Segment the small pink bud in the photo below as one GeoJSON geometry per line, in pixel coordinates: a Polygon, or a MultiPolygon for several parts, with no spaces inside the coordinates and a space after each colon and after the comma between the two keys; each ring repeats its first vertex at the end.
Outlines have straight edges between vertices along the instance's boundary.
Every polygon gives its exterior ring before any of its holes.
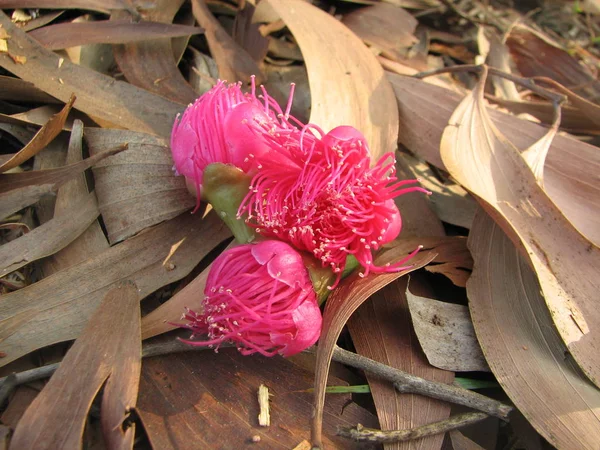
{"type": "Polygon", "coordinates": [[[184,317],[190,322],[183,326],[193,331],[193,335],[208,334],[208,341],[184,341],[192,345],[217,347],[225,342],[235,342],[240,352],[245,355],[256,353],[272,356],[278,353],[284,356],[294,355],[314,344],[320,336],[322,319],[316,296],[308,272],[303,263],[302,256],[288,244],[278,241],[264,241],[259,243],[241,245],[224,252],[214,261],[206,283],[202,315],[188,309],[184,317]]]}

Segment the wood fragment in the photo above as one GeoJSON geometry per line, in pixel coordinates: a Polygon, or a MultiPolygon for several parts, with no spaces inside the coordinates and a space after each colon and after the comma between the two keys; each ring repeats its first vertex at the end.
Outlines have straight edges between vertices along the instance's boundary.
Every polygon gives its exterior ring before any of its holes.
{"type": "Polygon", "coordinates": [[[269,397],[269,392],[267,387],[263,384],[260,384],[258,391],[258,399],[260,411],[258,417],[259,425],[265,427],[270,426],[270,420],[269,397]]]}

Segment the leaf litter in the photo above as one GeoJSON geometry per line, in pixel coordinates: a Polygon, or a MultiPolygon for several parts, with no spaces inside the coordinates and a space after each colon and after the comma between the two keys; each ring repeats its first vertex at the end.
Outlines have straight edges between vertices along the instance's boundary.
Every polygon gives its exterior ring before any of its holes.
{"type": "MultiPolygon", "coordinates": [[[[71,426],[53,430],[76,448],[103,432],[108,447],[189,447],[191,434],[206,447],[251,445],[280,449],[324,444],[325,448],[351,448],[354,443],[334,434],[336,424],[350,429],[360,422],[393,433],[449,419],[450,403],[400,391],[376,374],[345,370],[331,361],[336,344],[424,379],[452,383],[454,371],[474,370],[473,386],[497,386],[484,371],[491,370],[499,385],[532,426],[526,432],[561,448],[573,444],[593,449],[598,417],[596,341],[597,315],[593,306],[600,224],[598,152],[595,147],[598,119],[595,34],[600,32],[596,14],[543,2],[535,15],[520,5],[509,8],[499,2],[344,2],[260,1],[257,7],[199,0],[170,2],[64,2],[43,0],[0,4],[4,8],[27,8],[0,16],[0,37],[6,48],[0,59],[1,139],[7,143],[0,180],[1,216],[0,372],[32,367],[30,352],[50,355],[47,345],[77,339],[58,372],[36,398],[20,393],[8,398],[7,419],[15,430],[13,445],[34,446],[37,434],[21,431],[27,426],[44,436],[46,409],[26,405],[79,389],[87,399],[77,407],[59,401],[71,426]],[[297,360],[245,358],[227,348],[218,353],[156,356],[139,368],[139,337],[172,340],[183,312],[200,304],[213,262],[232,235],[213,212],[189,214],[196,202],[188,193],[184,179],[174,174],[169,142],[174,117],[220,77],[247,84],[255,74],[284,106],[290,79],[298,82],[292,113],[327,130],[339,125],[355,125],[365,136],[375,159],[399,145],[396,168],[399,179],[419,177],[432,196],[403,196],[395,199],[404,219],[402,236],[378,254],[377,261],[395,261],[422,245],[409,270],[398,273],[351,275],[326,300],[320,346],[299,367],[297,360]],[[330,364],[333,384],[367,385],[375,405],[324,397],[330,364]],[[103,368],[93,381],[80,377],[82,361],[70,362],[92,331],[107,334],[103,347],[80,353],[103,368]],[[508,74],[485,85],[456,64],[480,63],[487,54],[487,62],[508,74]],[[258,429],[256,391],[261,384],[270,390],[271,426],[258,429]],[[543,90],[565,98],[561,122],[543,90]],[[419,80],[409,75],[441,67],[453,72],[419,80]],[[127,316],[105,306],[118,297],[128,308],[127,316]],[[49,49],[102,42],[112,44],[53,52],[49,49]],[[93,327],[97,307],[110,326],[93,327]],[[106,375],[102,357],[113,358],[113,375],[106,375]],[[128,334],[127,348],[112,343],[128,334]],[[301,392],[314,385],[314,399],[301,392]],[[117,333],[111,332],[116,320],[122,321],[117,333]]],[[[456,448],[491,448],[493,439],[530,440],[522,427],[496,427],[487,441],[465,429],[448,433],[456,448]]],[[[443,433],[412,442],[382,444],[386,448],[442,448],[443,433]]]]}

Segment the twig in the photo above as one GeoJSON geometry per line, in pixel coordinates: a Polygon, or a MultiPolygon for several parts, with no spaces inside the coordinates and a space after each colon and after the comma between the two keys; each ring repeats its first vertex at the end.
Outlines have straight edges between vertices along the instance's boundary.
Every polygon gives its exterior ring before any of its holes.
{"type": "Polygon", "coordinates": [[[479,412],[470,412],[455,416],[443,421],[436,422],[415,428],[403,430],[388,430],[388,431],[366,428],[359,424],[354,428],[340,428],[336,434],[361,442],[384,443],[401,442],[417,439],[439,434],[479,422],[488,417],[487,414],[479,412]]]}
{"type": "Polygon", "coordinates": [[[498,401],[468,390],[451,385],[428,380],[415,376],[349,351],[344,350],[336,346],[333,355],[333,360],[357,368],[367,371],[381,378],[391,381],[399,392],[417,394],[465,406],[499,418],[506,421],[513,408],[498,401]]]}

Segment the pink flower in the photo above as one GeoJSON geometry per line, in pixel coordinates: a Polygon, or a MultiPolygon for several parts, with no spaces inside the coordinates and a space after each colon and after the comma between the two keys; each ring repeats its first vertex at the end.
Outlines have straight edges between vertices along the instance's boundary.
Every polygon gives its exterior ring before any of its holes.
{"type": "Polygon", "coordinates": [[[338,276],[337,283],[344,269],[348,255],[353,255],[364,268],[363,276],[370,272],[386,272],[403,270],[402,265],[417,252],[391,266],[379,267],[374,265],[372,252],[396,238],[401,230],[401,217],[393,199],[402,194],[417,191],[429,193],[421,187],[404,187],[418,180],[398,181],[395,175],[395,159],[392,153],[385,154],[372,168],[367,144],[363,135],[353,127],[345,126],[338,127],[325,134],[314,125],[308,125],[301,132],[289,131],[270,134],[269,145],[277,149],[278,157],[257,158],[258,170],[251,183],[250,190],[239,210],[239,214],[247,212],[249,225],[254,226],[260,234],[288,242],[298,249],[310,252],[326,267],[330,267],[338,276]],[[317,138],[313,130],[321,134],[321,139],[317,138]]]}
{"type": "Polygon", "coordinates": [[[214,262],[207,280],[202,315],[188,309],[183,317],[190,322],[184,326],[193,331],[193,335],[208,334],[208,341],[184,341],[192,345],[203,346],[218,346],[227,341],[235,342],[240,352],[245,355],[260,353],[266,356],[272,356],[278,353],[284,356],[294,355],[314,344],[320,336],[322,318],[310,277],[300,254],[286,243],[278,241],[264,241],[259,243],[242,245],[225,251],[214,262]]]}

